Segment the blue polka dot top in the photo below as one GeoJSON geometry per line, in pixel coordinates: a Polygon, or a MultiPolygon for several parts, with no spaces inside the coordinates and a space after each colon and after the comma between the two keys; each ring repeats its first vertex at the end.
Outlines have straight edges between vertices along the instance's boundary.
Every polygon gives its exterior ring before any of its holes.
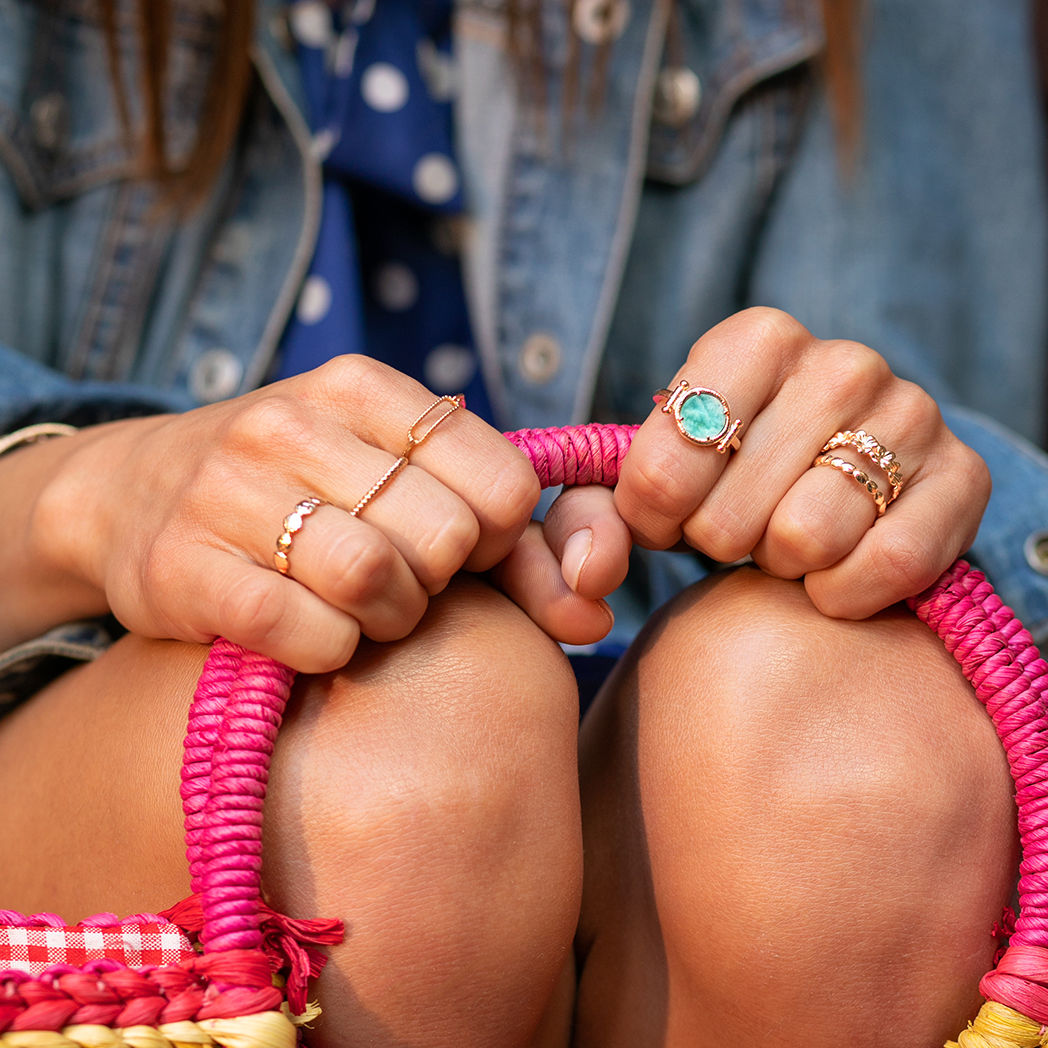
{"type": "Polygon", "coordinates": [[[289,24],[301,65],[315,152],[323,161],[322,221],[314,258],[283,340],[275,379],[301,373],[340,353],[366,353],[419,380],[437,394],[464,392],[471,410],[492,419],[469,324],[457,245],[463,207],[459,173],[453,151],[452,101],[455,89],[455,67],[451,44],[452,0],[356,0],[336,5],[323,0],[297,0],[289,7],[289,24]]]}

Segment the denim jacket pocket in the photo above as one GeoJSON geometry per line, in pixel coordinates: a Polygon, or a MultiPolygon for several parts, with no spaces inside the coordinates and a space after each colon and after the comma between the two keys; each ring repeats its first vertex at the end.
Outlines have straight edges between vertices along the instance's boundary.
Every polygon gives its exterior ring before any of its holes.
{"type": "Polygon", "coordinates": [[[676,0],[656,90],[649,138],[648,177],[672,185],[685,185],[701,177],[715,153],[731,114],[746,95],[783,73],[803,65],[821,52],[825,42],[817,5],[805,0],[676,0]]]}
{"type": "MultiPolygon", "coordinates": [[[[144,92],[140,85],[136,4],[131,0],[116,0],[115,21],[125,113],[115,87],[114,72],[97,4],[87,0],[57,0],[47,5],[26,0],[0,2],[0,32],[5,60],[0,66],[0,160],[8,170],[24,206],[36,210],[134,172],[138,141],[144,125],[144,92]]],[[[178,15],[172,28],[167,74],[168,84],[163,106],[169,158],[175,165],[188,154],[207,79],[209,56],[206,49],[208,16],[202,2],[178,15]]]]}

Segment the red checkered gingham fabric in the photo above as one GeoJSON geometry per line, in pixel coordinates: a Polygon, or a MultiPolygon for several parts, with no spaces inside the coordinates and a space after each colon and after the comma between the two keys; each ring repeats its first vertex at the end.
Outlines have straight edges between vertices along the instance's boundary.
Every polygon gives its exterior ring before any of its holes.
{"type": "Polygon", "coordinates": [[[15,970],[36,976],[52,965],[65,964],[80,967],[88,961],[103,958],[115,960],[133,968],[153,967],[190,960],[195,954],[189,941],[178,925],[159,923],[130,924],[101,927],[35,927],[0,925],[0,971],[15,970]]]}

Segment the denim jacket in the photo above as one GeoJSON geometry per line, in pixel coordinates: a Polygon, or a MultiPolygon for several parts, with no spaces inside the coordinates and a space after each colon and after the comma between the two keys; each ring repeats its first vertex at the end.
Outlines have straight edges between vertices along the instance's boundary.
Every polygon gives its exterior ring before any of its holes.
{"type": "MultiPolygon", "coordinates": [[[[1048,460],[1022,437],[1041,440],[1044,417],[1048,219],[1043,171],[1044,141],[1025,4],[983,0],[873,0],[867,5],[861,150],[850,167],[837,148],[817,65],[824,41],[815,0],[578,0],[573,18],[583,46],[581,78],[601,95],[596,107],[562,98],[570,46],[563,3],[544,4],[544,83],[516,74],[507,58],[504,0],[460,0],[457,12],[460,157],[472,218],[465,246],[470,307],[492,396],[505,429],[589,420],[639,420],[699,333],[746,304],[771,304],[791,312],[820,336],[858,339],[879,349],[897,373],[921,383],[943,404],[952,427],[990,462],[996,490],[973,553],[1034,631],[1048,629],[1048,562],[1035,535],[1048,527],[1048,460]]],[[[35,420],[93,421],[220,400],[264,382],[312,252],[321,190],[282,3],[259,0],[254,59],[257,81],[238,146],[205,204],[178,225],[156,220],[154,191],[134,180],[93,0],[0,0],[0,432],[35,420]]],[[[208,0],[182,3],[173,32],[167,119],[176,155],[191,142],[214,35],[208,0]]],[[[688,558],[666,557],[647,565],[644,605],[660,600],[701,570],[688,558]]],[[[134,56],[121,73],[135,84],[134,56]]],[[[142,120],[132,92],[130,122],[142,120]]]]}

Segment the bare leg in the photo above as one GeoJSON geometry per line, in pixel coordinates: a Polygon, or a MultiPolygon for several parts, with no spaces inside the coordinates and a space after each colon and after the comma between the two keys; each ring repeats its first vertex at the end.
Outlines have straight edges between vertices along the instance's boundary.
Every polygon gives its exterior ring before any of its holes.
{"type": "MultiPolygon", "coordinates": [[[[298,682],[277,747],[266,814],[265,885],[272,904],[296,916],[340,916],[348,931],[317,986],[325,1012],[310,1044],[474,1048],[553,1048],[567,1043],[573,985],[570,948],[581,892],[581,851],[576,761],[577,703],[571,673],[558,649],[506,601],[475,581],[459,581],[440,597],[412,638],[394,645],[364,645],[344,672],[298,682]]],[[[27,911],[53,910],[72,920],[107,910],[125,913],[163,908],[188,893],[181,837],[178,773],[186,710],[205,652],[185,646],[127,638],[95,664],[77,669],[0,724],[0,867],[4,872],[2,905],[27,911]]]]}
{"type": "Polygon", "coordinates": [[[957,1034],[978,1008],[978,979],[992,964],[995,944],[990,931],[1010,896],[1017,861],[1011,780],[988,716],[937,638],[905,611],[890,611],[864,624],[826,620],[813,609],[800,586],[744,569],[684,594],[652,624],[584,724],[581,754],[586,857],[577,1042],[580,1048],[867,1048],[930,1048],[957,1034]]]}

